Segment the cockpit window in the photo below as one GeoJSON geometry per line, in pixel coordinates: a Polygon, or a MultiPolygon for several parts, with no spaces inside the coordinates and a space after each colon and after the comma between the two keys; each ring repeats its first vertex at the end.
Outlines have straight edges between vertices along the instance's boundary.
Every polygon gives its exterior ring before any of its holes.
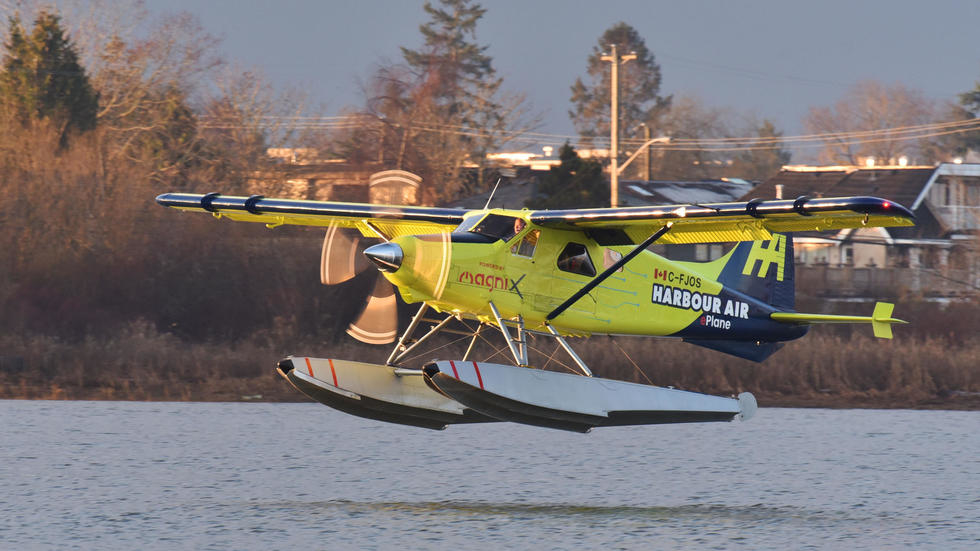
{"type": "Polygon", "coordinates": [[[453,233],[458,233],[469,232],[472,228],[475,225],[482,219],[479,215],[474,215],[466,219],[453,230],[453,233]]]}
{"type": "Polygon", "coordinates": [[[596,272],[593,264],[584,245],[577,243],[569,242],[558,256],[557,265],[560,270],[590,277],[594,277],[596,272]]]}
{"type": "Polygon", "coordinates": [[[507,241],[522,230],[523,230],[526,224],[522,219],[516,217],[493,214],[489,214],[471,228],[462,228],[469,221],[466,221],[458,227],[456,231],[467,231],[492,238],[507,241]]]}

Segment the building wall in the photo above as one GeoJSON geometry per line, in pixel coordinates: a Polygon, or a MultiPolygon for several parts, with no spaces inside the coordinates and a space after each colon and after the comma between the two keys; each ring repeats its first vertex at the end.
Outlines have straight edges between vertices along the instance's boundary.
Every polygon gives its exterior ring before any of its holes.
{"type": "Polygon", "coordinates": [[[954,230],[980,230],[980,179],[973,177],[966,177],[951,175],[939,178],[930,189],[926,199],[938,208],[937,209],[950,228],[954,230]]]}

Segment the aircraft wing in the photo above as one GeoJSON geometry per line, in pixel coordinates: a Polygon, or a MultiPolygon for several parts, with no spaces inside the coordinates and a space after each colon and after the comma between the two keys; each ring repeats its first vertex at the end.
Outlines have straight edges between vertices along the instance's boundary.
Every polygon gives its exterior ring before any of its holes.
{"type": "Polygon", "coordinates": [[[331,225],[359,229],[364,236],[390,239],[403,235],[411,235],[446,232],[451,231],[464,219],[465,209],[400,206],[267,198],[257,195],[248,197],[236,196],[225,196],[215,193],[204,194],[168,193],[157,196],[156,201],[161,205],[187,211],[210,212],[217,217],[239,221],[263,223],[270,227],[285,225],[319,226],[326,227],[331,225]]]}
{"type": "Polygon", "coordinates": [[[588,231],[595,239],[621,245],[623,231],[635,243],[639,243],[669,222],[673,223],[672,229],[658,240],[662,243],[697,243],[769,240],[772,232],[839,230],[844,228],[910,226],[914,225],[914,215],[906,208],[894,202],[873,197],[809,198],[801,197],[794,200],[764,200],[754,199],[747,202],[666,205],[634,207],[536,211],[531,213],[530,222],[541,226],[588,231]]]}

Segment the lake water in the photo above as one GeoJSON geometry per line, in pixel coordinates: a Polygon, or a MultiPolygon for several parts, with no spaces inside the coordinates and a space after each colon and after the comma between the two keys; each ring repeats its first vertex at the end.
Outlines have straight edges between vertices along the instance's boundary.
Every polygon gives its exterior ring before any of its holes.
{"type": "Polygon", "coordinates": [[[602,428],[586,435],[508,424],[453,426],[440,432],[384,424],[348,416],[317,404],[61,402],[0,401],[0,549],[488,549],[980,549],[980,412],[763,409],[748,423],[602,428]]]}

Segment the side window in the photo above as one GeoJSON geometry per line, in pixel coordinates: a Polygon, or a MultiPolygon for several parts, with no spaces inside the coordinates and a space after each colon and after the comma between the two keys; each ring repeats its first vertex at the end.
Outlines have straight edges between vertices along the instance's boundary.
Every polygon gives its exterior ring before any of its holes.
{"type": "Polygon", "coordinates": [[[531,230],[522,238],[520,242],[512,246],[511,249],[512,254],[530,258],[534,253],[540,232],[539,230],[531,230]]]}
{"type": "Polygon", "coordinates": [[[596,272],[593,264],[584,245],[577,243],[569,242],[558,256],[557,265],[560,270],[590,277],[594,277],[596,272]]]}
{"type": "MultiPolygon", "coordinates": [[[[608,248],[603,248],[603,266],[605,270],[621,260],[623,257],[622,253],[612,249],[608,248]]],[[[623,272],[623,266],[620,266],[617,270],[617,272],[623,272]]]]}

